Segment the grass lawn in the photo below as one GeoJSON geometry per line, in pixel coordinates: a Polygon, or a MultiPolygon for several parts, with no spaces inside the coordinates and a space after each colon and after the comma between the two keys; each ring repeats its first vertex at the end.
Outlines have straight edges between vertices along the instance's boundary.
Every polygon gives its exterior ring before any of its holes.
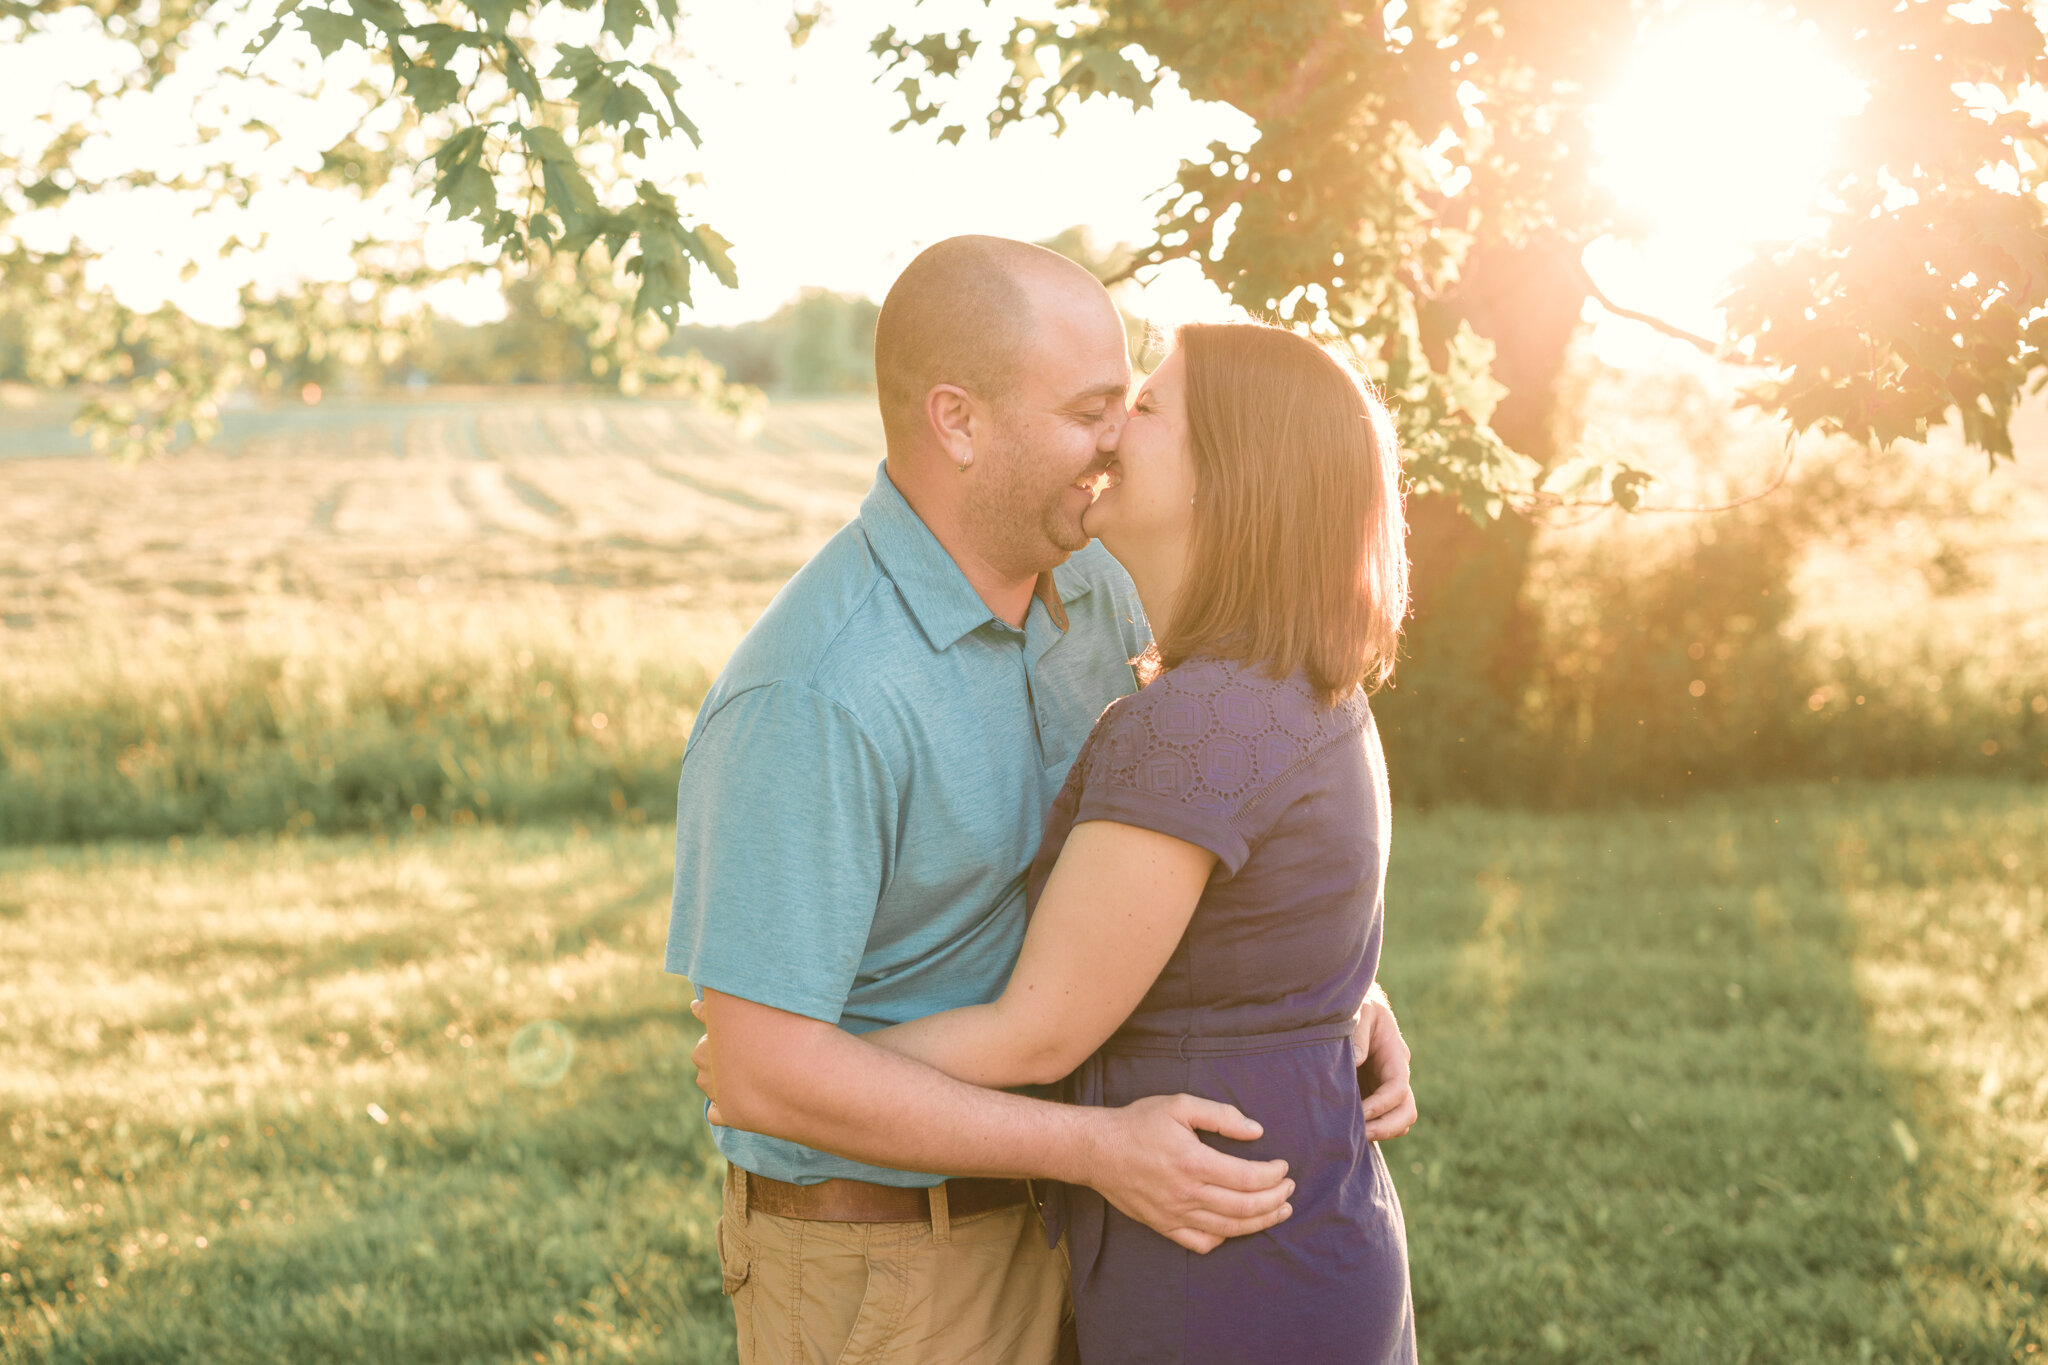
{"type": "MultiPolygon", "coordinates": [[[[684,987],[658,970],[671,856],[665,830],[625,826],[446,829],[405,836],[0,849],[0,1361],[722,1360],[731,1352],[711,1242],[717,1170],[690,1088],[684,987]]],[[[1551,816],[1455,810],[1399,818],[1384,976],[1416,1050],[1422,1125],[1388,1150],[1406,1205],[1426,1360],[2035,1361],[2048,1342],[2048,803],[2039,786],[1916,783],[1751,791],[1668,811],[1551,816]]]]}

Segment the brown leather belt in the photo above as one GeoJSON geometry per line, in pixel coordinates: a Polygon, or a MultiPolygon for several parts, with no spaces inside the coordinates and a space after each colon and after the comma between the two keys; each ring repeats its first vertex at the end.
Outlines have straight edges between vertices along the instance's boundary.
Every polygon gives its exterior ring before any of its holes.
{"type": "MultiPolygon", "coordinates": [[[[748,1209],[797,1220],[866,1223],[927,1222],[932,1221],[932,1191],[926,1188],[894,1187],[848,1179],[829,1179],[818,1184],[802,1185],[784,1182],[749,1172],[746,1176],[748,1209]]],[[[988,1178],[956,1178],[944,1182],[946,1217],[951,1220],[1024,1204],[1030,1197],[1025,1180],[988,1178]]]]}

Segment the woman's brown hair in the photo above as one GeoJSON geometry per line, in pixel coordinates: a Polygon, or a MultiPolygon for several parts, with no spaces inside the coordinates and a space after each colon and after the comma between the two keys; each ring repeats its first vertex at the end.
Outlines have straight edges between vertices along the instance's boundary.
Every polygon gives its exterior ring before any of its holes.
{"type": "Polygon", "coordinates": [[[1197,487],[1189,560],[1167,631],[1157,644],[1161,664],[1169,668],[1198,653],[1261,665],[1279,678],[1301,670],[1328,704],[1362,684],[1377,687],[1391,675],[1408,599],[1408,571],[1396,441],[1388,411],[1359,375],[1315,342],[1282,328],[1255,324],[1193,325],[1181,327],[1176,340],[1184,355],[1187,421],[1197,487]]]}

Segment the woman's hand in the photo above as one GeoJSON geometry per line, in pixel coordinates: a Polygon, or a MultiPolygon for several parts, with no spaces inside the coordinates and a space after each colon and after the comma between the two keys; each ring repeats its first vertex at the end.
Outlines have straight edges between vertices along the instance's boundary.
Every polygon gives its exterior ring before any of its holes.
{"type": "Polygon", "coordinates": [[[706,1021],[702,998],[694,998],[690,1006],[691,1013],[705,1030],[692,1051],[691,1058],[696,1068],[696,1084],[710,1102],[706,1119],[715,1126],[724,1126],[718,1107],[717,1100],[715,1054],[710,1027],[706,1021]]]}
{"type": "Polygon", "coordinates": [[[1361,1008],[1353,1033],[1353,1048],[1359,1074],[1367,1138],[1372,1141],[1383,1141],[1405,1135],[1419,1118],[1410,1082],[1411,1055],[1386,997],[1375,984],[1361,1008]]]}

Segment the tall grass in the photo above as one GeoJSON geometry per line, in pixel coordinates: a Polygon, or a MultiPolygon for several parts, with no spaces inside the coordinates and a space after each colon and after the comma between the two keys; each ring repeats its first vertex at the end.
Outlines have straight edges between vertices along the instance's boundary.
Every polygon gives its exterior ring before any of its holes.
{"type": "MultiPolygon", "coordinates": [[[[1785,486],[1759,500],[1714,515],[1612,514],[1540,528],[1519,605],[1526,638],[1515,679],[1488,678],[1456,662],[1402,672],[1378,704],[1392,772],[1407,799],[1571,806],[1660,799],[1767,780],[1940,775],[2048,780],[2048,491],[1953,452],[1903,449],[1879,456],[1849,446],[1808,443],[1785,486]]],[[[1726,404],[1683,382],[1611,375],[1582,400],[1636,455],[1665,456],[1671,477],[1657,497],[1670,505],[1714,505],[1766,485],[1784,457],[1781,432],[1732,419],[1726,404]]],[[[1503,620],[1498,588],[1480,575],[1453,585],[1437,634],[1503,620]]]]}
{"type": "Polygon", "coordinates": [[[307,613],[228,625],[76,635],[0,677],[0,841],[26,843],[216,832],[390,829],[414,823],[505,821],[581,815],[641,819],[672,814],[674,778],[690,722],[711,676],[695,647],[721,655],[730,642],[679,637],[675,618],[651,610],[570,610],[540,599],[437,610],[378,603],[358,614],[307,613]]]}
{"type": "MultiPolygon", "coordinates": [[[[307,613],[234,624],[79,635],[0,672],[0,844],[278,830],[334,832],[559,818],[669,820],[677,771],[695,709],[735,637],[647,605],[578,610],[540,598],[432,609],[381,603],[357,614],[307,613]]],[[[1396,784],[1404,800],[1567,806],[1659,799],[1757,781],[1947,774],[2048,779],[2048,631],[1973,634],[1976,617],[1900,635],[1798,618],[1785,541],[1767,521],[1760,527],[1724,522],[1645,572],[1613,546],[1539,563],[1546,636],[1523,704],[1479,725],[1421,682],[1401,677],[1377,700],[1396,784]]]]}

